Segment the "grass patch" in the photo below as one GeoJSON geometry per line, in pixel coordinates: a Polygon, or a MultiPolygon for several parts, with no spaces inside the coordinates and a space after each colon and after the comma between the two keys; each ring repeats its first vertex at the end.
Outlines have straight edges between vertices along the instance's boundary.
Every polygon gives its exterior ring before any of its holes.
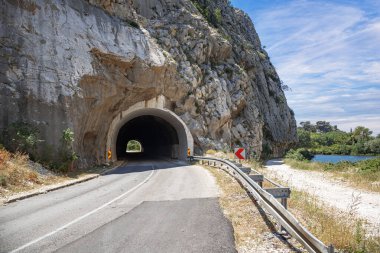
{"type": "Polygon", "coordinates": [[[266,60],[266,55],[260,51],[258,50],[256,51],[261,61],[262,60],[266,60]]]}
{"type": "Polygon", "coordinates": [[[350,209],[346,212],[339,211],[332,207],[325,205],[314,196],[302,191],[292,189],[291,197],[288,202],[289,210],[318,238],[326,244],[332,243],[336,249],[340,252],[371,253],[380,252],[380,236],[366,236],[366,230],[364,221],[355,217],[355,207],[359,204],[357,199],[352,202],[350,209]]]}
{"type": "Polygon", "coordinates": [[[320,171],[324,173],[329,173],[333,178],[342,179],[347,182],[354,187],[362,189],[376,192],[380,192],[380,158],[375,159],[365,160],[358,162],[353,163],[351,162],[340,162],[335,164],[329,163],[322,163],[306,161],[300,161],[292,159],[285,159],[284,162],[293,168],[304,170],[320,171]]]}

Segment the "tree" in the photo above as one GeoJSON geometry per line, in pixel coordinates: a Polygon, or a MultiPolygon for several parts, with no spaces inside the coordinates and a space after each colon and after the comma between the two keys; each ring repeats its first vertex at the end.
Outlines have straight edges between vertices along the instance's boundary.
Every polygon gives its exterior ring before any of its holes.
{"type": "Polygon", "coordinates": [[[359,142],[352,145],[352,147],[351,154],[353,155],[357,155],[364,154],[368,153],[369,150],[368,149],[364,144],[363,142],[359,142]]]}
{"type": "Polygon", "coordinates": [[[333,142],[335,144],[347,145],[351,144],[351,136],[350,134],[343,131],[337,130],[339,131],[334,131],[326,133],[325,135],[329,137],[333,142]]]}
{"type": "Polygon", "coordinates": [[[310,121],[306,121],[304,122],[300,122],[301,127],[306,131],[312,132],[316,132],[316,129],[314,125],[313,124],[312,125],[310,121]]]}
{"type": "Polygon", "coordinates": [[[310,132],[305,130],[302,128],[298,128],[297,130],[298,140],[299,138],[298,147],[303,147],[307,148],[311,146],[311,141],[310,132]]]}
{"type": "Polygon", "coordinates": [[[374,139],[369,141],[365,143],[365,146],[371,153],[376,154],[380,154],[380,138],[376,138],[374,139]]]}
{"type": "Polygon", "coordinates": [[[352,133],[352,138],[355,143],[363,143],[370,140],[371,138],[372,131],[369,130],[371,129],[366,128],[363,126],[359,126],[355,128],[355,129],[352,133]]]}
{"type": "Polygon", "coordinates": [[[324,133],[330,132],[333,131],[334,127],[332,126],[331,126],[330,122],[324,121],[317,121],[316,124],[316,128],[317,132],[324,133]]]}

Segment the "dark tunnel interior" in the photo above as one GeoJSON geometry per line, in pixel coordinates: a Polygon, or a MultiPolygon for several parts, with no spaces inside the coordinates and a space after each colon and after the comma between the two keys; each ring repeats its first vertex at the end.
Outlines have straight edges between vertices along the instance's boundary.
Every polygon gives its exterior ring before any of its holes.
{"type": "Polygon", "coordinates": [[[124,124],[119,131],[116,143],[117,160],[127,159],[166,158],[178,158],[178,147],[179,141],[177,132],[173,126],[163,119],[159,117],[150,115],[144,115],[132,119],[124,124]],[[142,153],[126,153],[127,143],[131,140],[136,140],[140,142],[143,150],[142,153]]]}

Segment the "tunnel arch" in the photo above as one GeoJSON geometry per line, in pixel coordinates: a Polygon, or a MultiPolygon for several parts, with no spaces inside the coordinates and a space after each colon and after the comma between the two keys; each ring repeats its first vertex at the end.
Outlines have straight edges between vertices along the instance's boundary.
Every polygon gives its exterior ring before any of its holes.
{"type": "MultiPolygon", "coordinates": [[[[111,158],[106,157],[106,161],[115,161],[119,158],[118,155],[118,139],[120,133],[123,134],[123,131],[132,125],[132,128],[138,129],[139,124],[144,124],[152,122],[164,129],[171,128],[168,131],[162,130],[163,136],[165,140],[170,139],[169,143],[165,143],[170,145],[170,156],[168,153],[169,147],[164,148],[165,152],[164,155],[183,160],[187,159],[187,150],[190,149],[191,156],[193,153],[193,138],[185,123],[173,112],[165,108],[164,107],[165,98],[161,96],[151,100],[139,102],[128,109],[120,113],[115,117],[110,126],[107,137],[107,143],[106,150],[111,152],[111,158]],[[133,121],[140,121],[140,123],[136,122],[133,121]]],[[[135,133],[125,139],[134,137],[134,139],[140,140],[146,152],[147,150],[147,146],[145,146],[140,134],[135,133]]],[[[135,132],[139,132],[136,129],[135,132]]],[[[121,149],[119,145],[119,150],[121,149]]]]}

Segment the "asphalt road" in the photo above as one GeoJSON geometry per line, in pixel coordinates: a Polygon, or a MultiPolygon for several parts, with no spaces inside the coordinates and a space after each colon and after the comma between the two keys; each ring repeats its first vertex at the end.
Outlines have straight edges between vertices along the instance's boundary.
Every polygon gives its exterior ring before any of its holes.
{"type": "Polygon", "coordinates": [[[180,162],[156,161],[145,161],[143,162],[132,162],[125,166],[121,167],[109,174],[93,180],[6,205],[0,207],[0,252],[167,252],[236,252],[231,224],[223,215],[218,203],[218,189],[212,176],[203,168],[196,166],[189,166],[180,162]]]}

